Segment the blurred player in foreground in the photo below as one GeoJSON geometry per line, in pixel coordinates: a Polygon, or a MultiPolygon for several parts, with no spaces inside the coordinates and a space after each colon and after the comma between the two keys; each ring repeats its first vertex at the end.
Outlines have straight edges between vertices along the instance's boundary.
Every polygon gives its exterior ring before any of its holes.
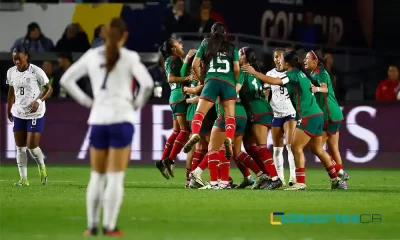
{"type": "Polygon", "coordinates": [[[7,84],[9,85],[8,98],[8,119],[14,124],[13,129],[17,152],[16,158],[20,175],[20,180],[14,185],[21,186],[28,186],[29,184],[27,177],[27,148],[38,165],[40,175],[41,183],[46,185],[48,178],[44,161],[44,156],[39,146],[40,139],[44,126],[44,115],[46,111],[45,102],[51,95],[53,90],[46,75],[42,69],[34,65],[29,63],[29,58],[27,50],[22,47],[16,47],[13,51],[12,55],[15,66],[11,68],[7,71],[7,84]],[[46,90],[42,91],[43,87],[46,90]]]}
{"type": "Polygon", "coordinates": [[[103,234],[110,236],[124,236],[116,227],[119,210],[123,199],[124,185],[124,175],[130,156],[132,139],[134,131],[133,123],[136,110],[142,108],[150,96],[153,86],[153,81],[146,68],[141,62],[138,54],[123,47],[128,37],[126,25],[120,18],[113,18],[106,28],[106,35],[105,46],[89,50],[75,63],[66,71],[61,80],[61,84],[69,93],[75,99],[82,105],[92,109],[87,123],[91,126],[90,141],[90,157],[92,169],[86,197],[88,228],[84,235],[97,235],[100,215],[100,203],[103,202],[103,234]],[[85,75],[89,75],[93,91],[94,99],[86,95],[78,86],[76,82],[85,75]],[[133,77],[138,81],[140,88],[134,100],[132,91],[132,81],[133,77]],[[105,187],[106,178],[107,182],[105,187]]]}

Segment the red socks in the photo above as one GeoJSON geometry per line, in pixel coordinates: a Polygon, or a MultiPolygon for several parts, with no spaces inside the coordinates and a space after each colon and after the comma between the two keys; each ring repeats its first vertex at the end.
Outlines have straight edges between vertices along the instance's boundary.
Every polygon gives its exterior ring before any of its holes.
{"type": "Polygon", "coordinates": [[[273,157],[269,151],[267,147],[267,145],[259,145],[259,156],[263,163],[264,167],[268,174],[271,178],[278,176],[275,165],[274,164],[273,157]]]}
{"type": "Polygon", "coordinates": [[[192,120],[191,126],[192,134],[199,134],[200,130],[202,126],[202,123],[204,119],[204,114],[200,112],[196,111],[192,119],[192,120]]]}
{"type": "Polygon", "coordinates": [[[193,156],[191,168],[192,172],[193,171],[198,167],[201,161],[204,157],[207,151],[208,150],[196,150],[193,156]]]}
{"type": "Polygon", "coordinates": [[[338,172],[343,169],[343,165],[341,164],[337,164],[335,160],[332,158],[331,157],[331,162],[332,164],[335,168],[336,172],[338,172]]]}
{"type": "Polygon", "coordinates": [[[198,166],[200,169],[205,170],[207,168],[208,164],[208,156],[206,153],[202,159],[199,165],[198,166]]]}
{"type": "Polygon", "coordinates": [[[296,168],[295,173],[296,171],[296,179],[297,183],[301,183],[305,184],[305,168],[296,168]]]}
{"type": "Polygon", "coordinates": [[[230,160],[227,159],[225,155],[225,149],[223,148],[219,150],[219,156],[220,162],[219,166],[220,176],[221,181],[229,181],[230,161],[230,160]]]}
{"type": "Polygon", "coordinates": [[[188,140],[190,134],[188,130],[184,129],[182,130],[181,130],[174,143],[173,147],[169,156],[174,162],[177,156],[181,151],[183,147],[186,143],[188,140]]]}
{"type": "Polygon", "coordinates": [[[256,143],[249,141],[251,142],[246,143],[245,148],[247,153],[250,155],[261,170],[263,173],[267,173],[267,172],[261,159],[259,155],[259,148],[256,143]]]}
{"type": "Polygon", "coordinates": [[[242,164],[241,163],[237,163],[237,166],[239,170],[245,178],[251,175],[251,172],[250,174],[249,169],[242,164]]]}
{"type": "Polygon", "coordinates": [[[163,160],[169,157],[172,147],[179,133],[180,132],[173,131],[172,133],[167,140],[165,144],[165,147],[163,151],[162,157],[161,159],[163,160]]]}
{"type": "Polygon", "coordinates": [[[262,171],[253,159],[247,153],[243,152],[239,152],[235,157],[235,161],[237,161],[238,165],[241,164],[245,166],[245,167],[250,169],[256,174],[257,174],[262,171]]]}
{"type": "Polygon", "coordinates": [[[329,166],[331,167],[326,168],[326,170],[331,179],[337,178],[338,176],[334,165],[329,166]]]}
{"type": "Polygon", "coordinates": [[[218,166],[220,163],[220,156],[218,151],[209,151],[206,156],[208,157],[208,166],[210,173],[210,182],[214,182],[214,183],[218,182],[218,166]]]}
{"type": "Polygon", "coordinates": [[[236,125],[235,117],[225,117],[225,127],[226,137],[232,139],[233,139],[235,133],[236,125]]]}

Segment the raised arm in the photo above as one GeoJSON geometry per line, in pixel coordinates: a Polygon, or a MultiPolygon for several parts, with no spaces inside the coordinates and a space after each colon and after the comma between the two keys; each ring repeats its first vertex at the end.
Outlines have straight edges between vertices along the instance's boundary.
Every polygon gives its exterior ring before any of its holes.
{"type": "Polygon", "coordinates": [[[249,65],[245,65],[247,66],[242,66],[242,70],[249,73],[253,75],[257,78],[266,83],[273,85],[280,85],[285,84],[290,81],[289,80],[286,76],[282,79],[280,78],[276,78],[268,76],[265,75],[259,72],[255,71],[253,67],[249,65]]]}
{"type": "Polygon", "coordinates": [[[189,76],[190,72],[191,65],[189,65],[190,59],[196,54],[197,50],[195,49],[190,49],[184,60],[184,62],[180,72],[181,77],[189,76]]]}
{"type": "Polygon", "coordinates": [[[78,61],[71,65],[63,75],[60,81],[60,85],[65,88],[72,97],[80,104],[86,107],[90,108],[93,104],[93,100],[83,91],[82,91],[77,84],[77,81],[87,74],[87,63],[90,62],[89,55],[92,50],[88,50],[78,61]]]}

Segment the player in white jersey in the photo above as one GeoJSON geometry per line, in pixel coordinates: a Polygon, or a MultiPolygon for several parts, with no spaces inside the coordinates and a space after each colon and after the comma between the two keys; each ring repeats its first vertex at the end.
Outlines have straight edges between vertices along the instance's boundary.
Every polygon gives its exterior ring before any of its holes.
{"type": "MultiPolygon", "coordinates": [[[[263,88],[267,90],[267,94],[271,96],[269,101],[274,113],[274,117],[271,124],[273,143],[273,156],[279,177],[285,185],[283,164],[284,160],[283,156],[284,136],[286,136],[286,148],[288,152],[288,159],[290,171],[289,185],[291,186],[296,182],[295,165],[293,154],[291,150],[291,145],[294,132],[296,128],[296,112],[289,97],[286,87],[277,85],[272,85],[265,83],[263,88]]],[[[279,71],[279,61],[282,56],[284,49],[279,48],[274,50],[273,55],[273,59],[276,67],[265,74],[272,77],[277,77],[281,74],[279,71]]]]}
{"type": "Polygon", "coordinates": [[[20,180],[14,185],[21,186],[28,186],[29,184],[27,177],[27,149],[38,165],[41,183],[46,185],[48,178],[44,161],[44,156],[39,146],[41,134],[44,127],[44,116],[46,109],[45,102],[51,95],[53,90],[46,75],[42,69],[34,65],[29,63],[29,58],[27,50],[22,47],[18,47],[13,50],[12,56],[15,66],[11,68],[7,71],[7,84],[9,85],[8,98],[8,118],[13,124],[13,128],[17,151],[16,158],[20,176],[20,180]],[[45,91],[42,90],[44,86],[45,91]]]}
{"type": "Polygon", "coordinates": [[[69,93],[75,99],[82,105],[92,108],[88,122],[91,127],[90,140],[90,156],[92,171],[87,190],[86,200],[88,227],[84,235],[97,235],[100,215],[100,203],[103,202],[103,231],[106,236],[124,236],[116,227],[119,210],[123,199],[124,185],[124,173],[130,158],[131,146],[134,130],[133,126],[135,111],[143,107],[152,93],[153,81],[146,68],[141,62],[138,54],[123,47],[128,37],[126,25],[120,18],[113,18],[106,28],[106,38],[104,46],[88,50],[83,56],[66,71],[61,80],[61,84],[69,93]],[[94,97],[93,100],[81,90],[76,83],[79,79],[87,74],[90,78],[94,97]],[[137,96],[133,98],[132,83],[134,77],[140,86],[137,96]],[[105,187],[106,178],[107,182],[105,187]]]}

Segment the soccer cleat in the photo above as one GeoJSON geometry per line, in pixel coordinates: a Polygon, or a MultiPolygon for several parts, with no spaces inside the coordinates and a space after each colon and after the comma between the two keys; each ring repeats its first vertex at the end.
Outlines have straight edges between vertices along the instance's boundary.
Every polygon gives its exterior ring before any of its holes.
{"type": "Polygon", "coordinates": [[[29,183],[27,179],[21,179],[16,183],[13,184],[16,186],[29,186],[29,183]]]}
{"type": "Polygon", "coordinates": [[[85,236],[97,236],[98,233],[98,229],[96,228],[91,228],[93,229],[89,229],[85,230],[84,235],[85,236]]]}
{"type": "Polygon", "coordinates": [[[252,177],[254,176],[251,176],[243,178],[242,182],[237,186],[234,188],[239,189],[243,189],[254,184],[255,182],[254,178],[252,177]]]}
{"type": "Polygon", "coordinates": [[[48,176],[46,172],[46,168],[45,167],[42,169],[39,168],[40,180],[43,185],[47,184],[48,180],[48,176]]]}
{"type": "Polygon", "coordinates": [[[219,183],[218,188],[216,189],[220,190],[224,190],[231,189],[231,188],[230,184],[227,184],[219,183]]]}
{"type": "Polygon", "coordinates": [[[295,183],[294,185],[283,190],[290,191],[305,190],[307,189],[306,184],[302,183],[295,183]]]}
{"type": "Polygon", "coordinates": [[[164,165],[162,160],[158,160],[160,161],[156,161],[155,165],[157,169],[161,172],[162,176],[168,180],[169,180],[170,177],[166,168],[164,165]]]}
{"type": "Polygon", "coordinates": [[[266,187],[262,188],[265,190],[272,190],[277,189],[281,187],[282,187],[283,183],[282,182],[278,177],[276,180],[272,180],[272,178],[269,183],[266,187]]]}
{"type": "Polygon", "coordinates": [[[191,138],[188,141],[184,146],[183,148],[183,152],[185,153],[189,153],[195,144],[199,142],[200,141],[200,137],[199,134],[192,134],[191,138]]]}
{"type": "Polygon", "coordinates": [[[289,186],[293,186],[296,182],[296,178],[292,178],[292,176],[289,181],[289,186]]]}
{"type": "Polygon", "coordinates": [[[337,189],[339,186],[339,179],[337,178],[333,178],[335,179],[331,179],[331,189],[337,189]]]}
{"type": "Polygon", "coordinates": [[[218,184],[212,185],[210,184],[203,187],[197,189],[201,190],[216,189],[219,189],[219,185],[218,184]]]}
{"type": "Polygon", "coordinates": [[[225,154],[227,159],[230,160],[233,155],[233,148],[232,139],[228,138],[226,138],[224,142],[225,150],[225,154]]]}
{"type": "Polygon", "coordinates": [[[231,188],[235,188],[239,185],[235,184],[234,184],[233,180],[230,176],[228,180],[229,180],[230,189],[231,188]]]}
{"type": "Polygon", "coordinates": [[[337,188],[337,189],[341,189],[345,190],[348,189],[347,183],[344,181],[343,180],[339,180],[339,184],[337,188]]]}
{"type": "Polygon", "coordinates": [[[171,177],[174,177],[174,161],[172,159],[168,158],[167,157],[164,161],[163,159],[163,163],[168,173],[171,177]]]}
{"type": "Polygon", "coordinates": [[[114,230],[108,230],[104,228],[103,229],[103,234],[107,236],[114,237],[123,237],[124,235],[124,233],[118,230],[117,226],[114,230]]]}
{"type": "Polygon", "coordinates": [[[341,174],[340,179],[343,181],[348,181],[350,178],[348,173],[344,171],[343,170],[343,174],[341,174]]]}
{"type": "Polygon", "coordinates": [[[200,188],[206,186],[206,185],[201,176],[202,175],[195,172],[197,171],[193,171],[189,174],[189,178],[192,179],[190,180],[195,182],[193,183],[197,183],[195,184],[193,184],[193,186],[197,186],[195,185],[197,184],[198,187],[196,188],[200,188]]]}
{"type": "Polygon", "coordinates": [[[189,188],[193,189],[197,189],[202,187],[205,185],[201,185],[194,180],[195,179],[190,179],[189,186],[189,188]]]}
{"type": "Polygon", "coordinates": [[[260,189],[264,188],[269,185],[270,180],[267,174],[263,174],[258,177],[257,178],[251,189],[260,189]]]}

